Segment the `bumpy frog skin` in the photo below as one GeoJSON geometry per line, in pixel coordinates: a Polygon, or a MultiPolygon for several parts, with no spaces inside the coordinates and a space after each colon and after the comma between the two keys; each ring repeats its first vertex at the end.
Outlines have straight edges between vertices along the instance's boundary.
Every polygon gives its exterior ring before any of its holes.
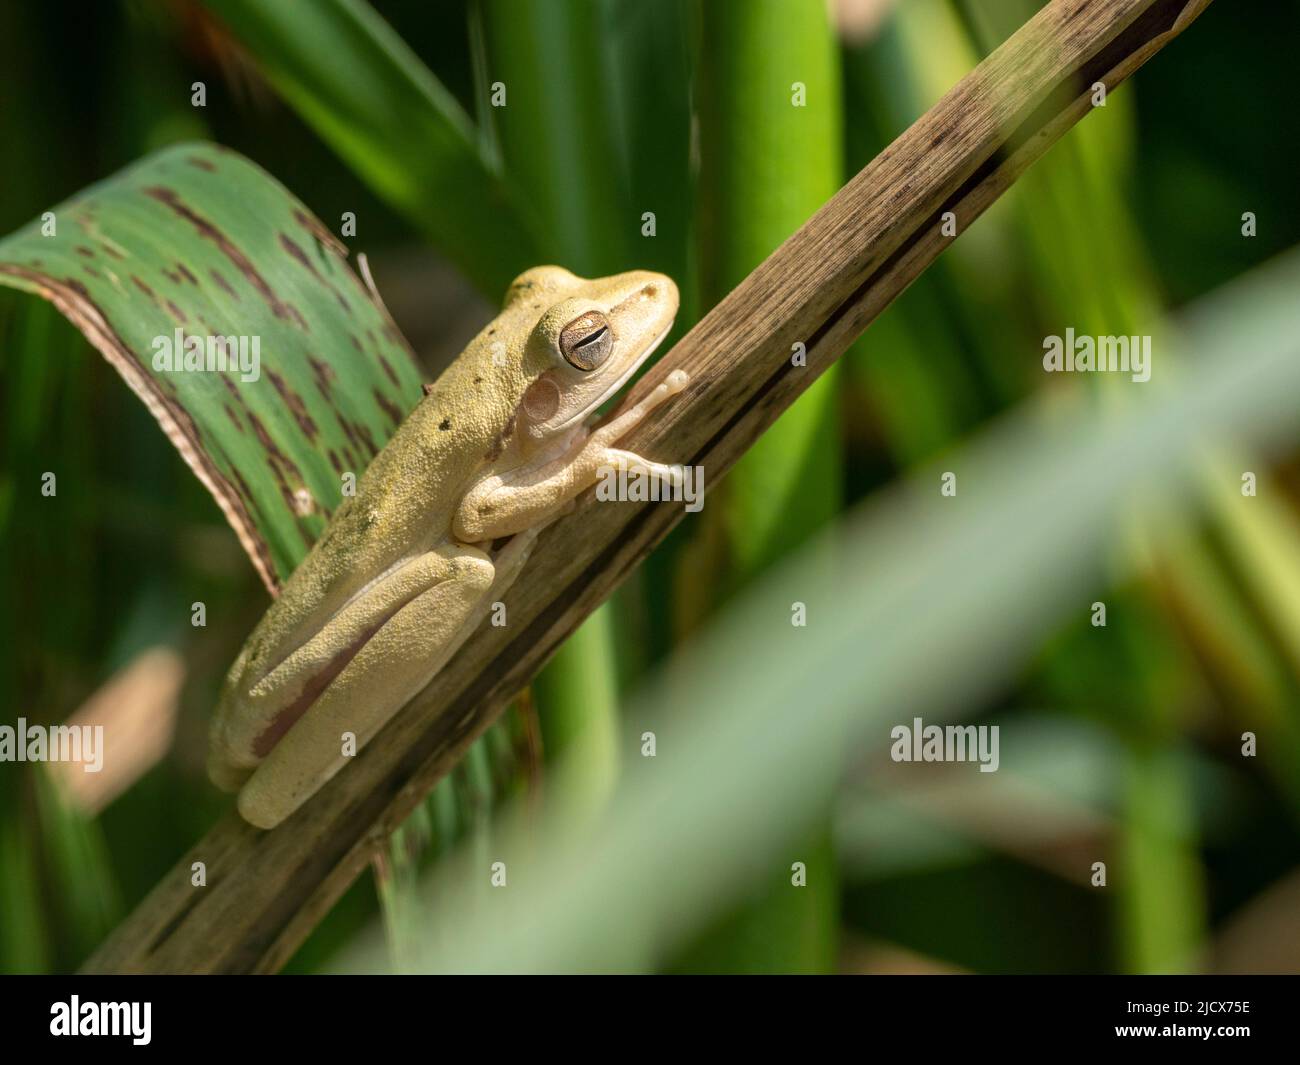
{"type": "Polygon", "coordinates": [[[249,638],[226,679],[211,729],[209,776],[224,790],[239,790],[238,807],[248,822],[267,829],[281,822],[345,765],[344,736],[352,733],[358,750],[437,673],[519,574],[538,532],[596,479],[600,467],[626,468],[671,477],[671,469],[614,446],[635,424],[686,385],[688,376],[677,370],[640,402],[593,432],[585,420],[631,376],[669,331],[678,307],[678,291],[669,277],[640,270],[589,281],[550,265],[529,270],[510,286],[502,312],[451,364],[373,462],[249,638]],[[494,541],[510,539],[494,553],[494,541]]]}

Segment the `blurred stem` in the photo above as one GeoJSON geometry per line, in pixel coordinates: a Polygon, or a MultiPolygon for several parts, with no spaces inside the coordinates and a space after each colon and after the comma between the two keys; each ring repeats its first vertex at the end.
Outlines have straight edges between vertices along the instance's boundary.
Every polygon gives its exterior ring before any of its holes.
{"type": "Polygon", "coordinates": [[[705,934],[676,966],[677,972],[696,973],[813,974],[826,972],[833,965],[838,949],[839,901],[838,865],[829,827],[824,826],[806,835],[790,851],[791,862],[782,864],[749,905],[735,911],[705,934]],[[793,863],[803,864],[806,887],[794,887],[793,863]]]}
{"type": "Polygon", "coordinates": [[[74,959],[83,959],[116,924],[121,915],[121,906],[100,824],[67,801],[43,763],[33,766],[38,819],[53,888],[50,894],[60,908],[58,916],[63,928],[63,937],[74,959]]]}
{"type": "MultiPolygon", "coordinates": [[[[396,971],[406,971],[410,969],[409,949],[414,940],[413,932],[417,928],[418,910],[414,888],[419,867],[419,854],[428,847],[433,835],[430,801],[418,806],[406,820],[390,837],[384,851],[377,855],[374,864],[376,889],[379,896],[390,956],[396,971]]],[[[452,777],[440,781],[439,788],[451,786],[452,777]]]]}
{"type": "Polygon", "coordinates": [[[615,665],[618,656],[614,612],[602,607],[561,647],[547,668],[540,673],[534,685],[534,695],[541,709],[540,720],[544,751],[549,762],[561,759],[572,768],[574,789],[595,804],[607,797],[616,782],[619,764],[618,687],[615,665]]]}
{"type": "Polygon", "coordinates": [[[1197,857],[1187,774],[1176,749],[1154,746],[1132,750],[1127,765],[1123,818],[1122,863],[1111,875],[1117,875],[1121,910],[1122,964],[1128,971],[1147,974],[1191,971],[1196,963],[1195,951],[1201,942],[1205,921],[1202,873],[1197,857]]]}
{"type": "MultiPolygon", "coordinates": [[[[1147,332],[1161,302],[1138,226],[1123,194],[1124,180],[1135,164],[1136,110],[1131,93],[1114,97],[1060,142],[1038,165],[1026,173],[1009,196],[1039,303],[1039,317],[1053,323],[1072,322],[1080,332],[1129,335],[1147,332]]],[[[1232,556],[1239,572],[1232,574],[1263,624],[1233,633],[1223,628],[1213,639],[1226,645],[1243,638],[1258,641],[1249,664],[1275,657],[1278,646],[1293,678],[1300,678],[1300,551],[1300,527],[1266,472],[1247,456],[1221,454],[1209,457],[1204,477],[1205,491],[1221,534],[1235,547],[1232,556]],[[1238,478],[1245,468],[1259,471],[1259,497],[1243,507],[1238,478]]],[[[1034,5],[1025,0],[1003,5],[978,5],[965,0],[959,5],[985,52],[1033,13],[1034,5]]],[[[1202,554],[1197,567],[1170,569],[1170,580],[1180,582],[1184,572],[1200,574],[1209,566],[1223,566],[1203,542],[1190,541],[1183,548],[1202,554]]],[[[1177,337],[1170,333],[1158,352],[1160,374],[1176,372],[1177,337]]],[[[1125,397],[1121,389],[1111,387],[1103,395],[1103,402],[1119,402],[1125,397]]],[[[1256,690],[1269,684],[1268,669],[1247,681],[1256,690]]],[[[1191,587],[1183,591],[1189,598],[1199,593],[1191,587]]]]}
{"type": "MultiPolygon", "coordinates": [[[[5,872],[0,878],[0,912],[5,915],[0,924],[0,972],[30,974],[50,971],[50,952],[45,931],[47,921],[43,912],[36,858],[39,842],[33,839],[34,829],[20,805],[7,802],[0,816],[0,869],[5,872]]],[[[6,787],[6,799],[17,789],[6,787]]]]}
{"type": "Polygon", "coordinates": [[[695,304],[694,247],[691,230],[694,193],[691,147],[693,81],[690,50],[691,0],[605,0],[607,50],[611,53],[609,91],[614,99],[615,123],[628,185],[628,219],[634,235],[631,266],[664,272],[678,282],[682,300],[676,327],[659,351],[668,351],[676,335],[695,323],[699,313],[695,304]],[[643,232],[644,214],[653,213],[657,224],[653,237],[643,232]]]}
{"type": "MultiPolygon", "coordinates": [[[[697,219],[700,242],[701,307],[713,306],[837,191],[842,177],[840,72],[837,47],[824,2],[813,0],[792,4],[775,0],[710,0],[700,4],[699,97],[701,162],[697,219]]],[[[720,597],[752,579],[778,557],[801,543],[837,513],[840,504],[841,464],[836,367],[831,369],[782,416],[732,470],[722,492],[712,494],[704,523],[722,523],[722,535],[701,534],[696,554],[719,545],[727,555],[700,566],[698,558],[684,560],[688,571],[708,573],[720,597]]],[[[792,887],[787,874],[764,886],[751,903],[727,919],[688,956],[687,968],[825,971],[834,967],[838,879],[826,832],[820,828],[793,848],[820,857],[806,887],[792,887]]]]}
{"type": "MultiPolygon", "coordinates": [[[[838,190],[842,171],[839,55],[821,0],[790,4],[778,0],[712,0],[701,5],[702,37],[700,55],[700,193],[698,211],[703,307],[712,307],[838,190]]],[[[749,579],[784,551],[793,548],[838,511],[840,491],[839,420],[837,406],[837,368],[832,368],[762,437],[729,475],[725,490],[725,505],[711,510],[727,524],[728,566],[733,587],[749,579]]]]}

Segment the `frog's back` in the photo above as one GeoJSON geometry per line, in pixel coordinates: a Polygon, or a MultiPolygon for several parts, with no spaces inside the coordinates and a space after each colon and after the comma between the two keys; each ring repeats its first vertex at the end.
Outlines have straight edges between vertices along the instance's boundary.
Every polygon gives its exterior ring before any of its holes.
{"type": "Polygon", "coordinates": [[[451,516],[466,486],[496,448],[513,411],[520,386],[510,379],[514,367],[497,365],[492,356],[492,326],[487,327],[443,373],[358,480],[356,495],[344,499],[322,536],[296,570],[250,640],[247,653],[236,667],[243,675],[259,675],[272,663],[261,661],[263,654],[295,645],[298,634],[315,631],[375,575],[411,556],[433,549],[450,535],[451,516]]]}

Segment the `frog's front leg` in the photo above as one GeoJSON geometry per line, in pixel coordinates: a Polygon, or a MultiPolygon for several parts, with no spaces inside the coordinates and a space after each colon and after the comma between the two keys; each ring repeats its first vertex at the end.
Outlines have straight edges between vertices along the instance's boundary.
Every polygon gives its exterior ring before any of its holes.
{"type": "Polygon", "coordinates": [[[507,586],[526,560],[533,536],[516,537],[493,559],[477,546],[446,544],[416,560],[427,573],[431,585],[400,608],[374,632],[264,757],[240,791],[237,805],[245,818],[258,827],[274,827],[326,783],[349,759],[343,752],[345,733],[354,735],[356,752],[432,679],[470,634],[494,598],[507,586]]]}
{"type": "Polygon", "coordinates": [[[645,471],[668,480],[679,475],[679,470],[612,446],[646,416],[684,388],[690,379],[684,371],[675,370],[643,399],[605,425],[588,434],[577,433],[569,450],[558,457],[544,456],[536,462],[484,477],[467,491],[452,522],[455,536],[470,542],[489,541],[551,520],[563,506],[596,481],[600,467],[645,471]]]}

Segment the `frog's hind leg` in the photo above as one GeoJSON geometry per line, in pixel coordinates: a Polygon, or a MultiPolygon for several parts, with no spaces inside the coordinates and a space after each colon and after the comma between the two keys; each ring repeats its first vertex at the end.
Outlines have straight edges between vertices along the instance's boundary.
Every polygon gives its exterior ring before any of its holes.
{"type": "Polygon", "coordinates": [[[272,828],[294,811],[347,763],[343,750],[345,733],[355,736],[352,750],[359,751],[389,719],[430,681],[472,633],[492,605],[513,582],[527,560],[540,530],[534,527],[511,538],[494,557],[477,545],[446,545],[418,560],[436,582],[405,605],[375,632],[272,749],[244,785],[237,800],[243,817],[259,827],[272,828]]]}
{"type": "Polygon", "coordinates": [[[414,557],[392,568],[342,607],[327,624],[258,679],[241,674],[237,683],[228,684],[212,721],[208,768],[211,779],[226,790],[238,790],[253,770],[344,669],[366,643],[406,605],[441,582],[455,579],[478,563],[473,555],[454,545],[446,545],[414,557]]]}
{"type": "Polygon", "coordinates": [[[359,750],[390,718],[432,679],[473,630],[476,616],[486,611],[498,571],[488,553],[475,546],[447,545],[422,558],[435,574],[435,582],[400,608],[372,634],[270,750],[241,789],[237,805],[246,819],[259,827],[272,828],[290,814],[346,764],[349,754],[359,750]]]}

